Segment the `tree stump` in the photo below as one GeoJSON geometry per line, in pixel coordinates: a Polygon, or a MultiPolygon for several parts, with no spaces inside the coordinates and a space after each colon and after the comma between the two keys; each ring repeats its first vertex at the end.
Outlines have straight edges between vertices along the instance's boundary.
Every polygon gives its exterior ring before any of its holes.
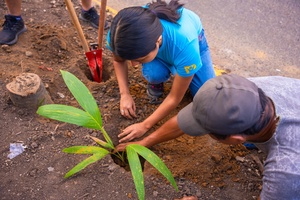
{"type": "Polygon", "coordinates": [[[9,92],[10,99],[11,99],[14,105],[18,107],[23,108],[30,110],[35,110],[40,106],[46,104],[52,104],[53,102],[49,94],[46,90],[39,76],[35,74],[31,73],[22,73],[22,74],[16,77],[15,80],[7,84],[6,87],[9,92]]]}

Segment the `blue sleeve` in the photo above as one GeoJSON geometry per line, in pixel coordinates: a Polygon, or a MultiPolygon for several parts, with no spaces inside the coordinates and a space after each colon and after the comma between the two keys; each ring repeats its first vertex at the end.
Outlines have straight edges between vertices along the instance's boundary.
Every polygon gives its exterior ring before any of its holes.
{"type": "Polygon", "coordinates": [[[198,40],[196,39],[194,39],[188,44],[177,54],[175,58],[174,65],[176,66],[178,75],[182,76],[183,77],[188,77],[194,75],[202,66],[202,64],[200,56],[198,40]]]}
{"type": "Polygon", "coordinates": [[[106,45],[105,43],[106,48],[110,50],[111,51],[113,51],[110,45],[110,30],[109,30],[106,37],[106,45]]]}

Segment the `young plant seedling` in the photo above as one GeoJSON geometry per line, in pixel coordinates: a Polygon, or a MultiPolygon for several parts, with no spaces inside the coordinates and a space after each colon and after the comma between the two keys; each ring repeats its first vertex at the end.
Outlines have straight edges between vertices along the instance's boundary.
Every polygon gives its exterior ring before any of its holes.
{"type": "MultiPolygon", "coordinates": [[[[36,112],[40,115],[52,119],[96,130],[100,130],[105,140],[104,141],[94,137],[90,137],[100,146],[74,146],[63,149],[63,152],[75,154],[91,154],[91,156],[82,161],[65,174],[65,178],[67,178],[82,170],[89,165],[99,160],[108,155],[113,154],[124,162],[125,159],[122,153],[115,151],[115,147],[111,139],[103,127],[101,114],[94,98],[87,88],[79,79],[69,72],[61,70],[62,76],[69,90],[82,108],[81,109],[71,106],[56,104],[51,104],[40,106],[36,112]]],[[[141,156],[160,172],[171,184],[178,192],[178,188],[174,179],[170,171],[159,157],[154,152],[143,146],[136,144],[131,144],[126,147],[127,158],[139,200],[143,200],[145,196],[144,180],[141,163],[139,159],[139,155],[141,156]]]]}

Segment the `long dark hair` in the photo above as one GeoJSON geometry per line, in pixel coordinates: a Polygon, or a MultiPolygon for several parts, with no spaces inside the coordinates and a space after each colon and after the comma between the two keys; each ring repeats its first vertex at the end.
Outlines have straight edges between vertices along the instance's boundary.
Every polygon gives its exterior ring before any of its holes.
{"type": "Polygon", "coordinates": [[[124,59],[131,60],[146,56],[148,54],[155,49],[157,40],[162,33],[163,29],[161,23],[159,19],[163,19],[177,24],[177,20],[182,16],[177,10],[184,5],[179,3],[179,0],[171,0],[168,5],[165,1],[160,0],[156,0],[158,1],[147,4],[146,8],[138,6],[130,7],[121,10],[115,17],[111,25],[110,34],[110,46],[112,49],[114,54],[124,59]]]}

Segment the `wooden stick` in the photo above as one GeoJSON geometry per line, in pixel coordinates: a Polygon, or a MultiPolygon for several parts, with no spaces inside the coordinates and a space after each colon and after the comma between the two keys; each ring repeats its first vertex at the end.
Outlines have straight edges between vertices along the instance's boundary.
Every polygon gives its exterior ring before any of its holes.
{"type": "Polygon", "coordinates": [[[66,5],[73,23],[79,35],[83,48],[85,52],[89,52],[90,50],[89,46],[86,40],[84,35],[80,24],[76,13],[72,3],[71,0],[65,0],[66,5]]]}
{"type": "Polygon", "coordinates": [[[103,45],[103,40],[104,30],[106,14],[106,10],[107,0],[101,0],[100,17],[99,21],[98,34],[98,49],[102,49],[103,45]]]}

